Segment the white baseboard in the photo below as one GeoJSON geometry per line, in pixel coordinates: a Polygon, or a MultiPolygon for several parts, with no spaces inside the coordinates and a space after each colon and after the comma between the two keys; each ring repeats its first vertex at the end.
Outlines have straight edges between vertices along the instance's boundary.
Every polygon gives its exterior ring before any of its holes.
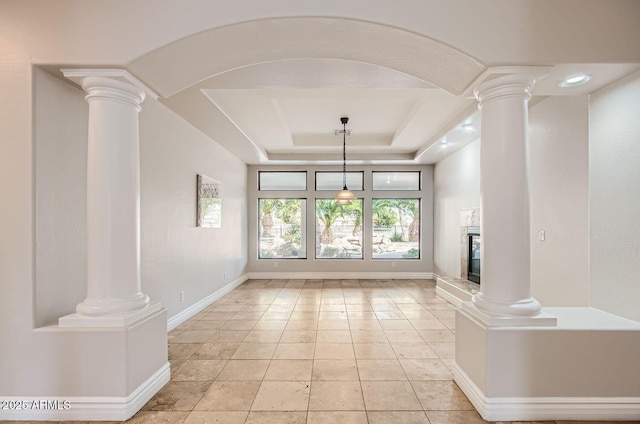
{"type": "Polygon", "coordinates": [[[245,274],[213,293],[168,319],[167,330],[170,331],[197,314],[216,301],[243,283],[249,278],[248,274],[245,274]]]}
{"type": "Polygon", "coordinates": [[[28,398],[15,396],[9,397],[1,397],[0,402],[7,404],[0,404],[0,421],[10,420],[27,421],[126,421],[134,415],[170,380],[170,367],[168,362],[128,396],[124,397],[46,397],[28,398]],[[20,405],[23,409],[15,409],[20,405]],[[3,407],[11,407],[11,409],[4,409],[3,407]]]}
{"type": "Polygon", "coordinates": [[[435,275],[436,282],[436,294],[445,300],[457,307],[460,307],[464,301],[469,301],[473,298],[471,295],[458,287],[450,283],[443,278],[438,275],[435,275]]]}
{"type": "Polygon", "coordinates": [[[443,299],[458,308],[462,305],[462,301],[457,297],[453,296],[452,294],[445,290],[443,288],[436,285],[436,294],[443,299]]]}
{"type": "Polygon", "coordinates": [[[526,397],[490,398],[485,395],[460,367],[456,364],[454,368],[454,380],[469,399],[485,421],[538,421],[561,420],[598,420],[602,421],[621,420],[626,421],[640,419],[640,397],[526,397]]]}
{"type": "Polygon", "coordinates": [[[433,279],[433,272],[253,272],[248,274],[250,279],[433,279]]]}

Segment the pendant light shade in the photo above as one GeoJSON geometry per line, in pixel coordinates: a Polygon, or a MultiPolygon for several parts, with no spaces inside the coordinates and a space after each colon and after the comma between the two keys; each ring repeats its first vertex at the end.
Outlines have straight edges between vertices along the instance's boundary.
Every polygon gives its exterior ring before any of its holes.
{"type": "Polygon", "coordinates": [[[338,193],[335,198],[336,202],[336,204],[341,205],[348,205],[352,203],[352,200],[356,200],[357,198],[345,185],[345,188],[338,193]]]}
{"type": "Polygon", "coordinates": [[[348,188],[346,182],[346,136],[347,132],[346,129],[346,125],[349,119],[348,117],[341,117],[340,119],[343,126],[343,130],[341,131],[343,135],[343,189],[337,194],[335,198],[336,204],[341,205],[348,205],[352,203],[352,200],[356,200],[357,198],[348,188]]]}

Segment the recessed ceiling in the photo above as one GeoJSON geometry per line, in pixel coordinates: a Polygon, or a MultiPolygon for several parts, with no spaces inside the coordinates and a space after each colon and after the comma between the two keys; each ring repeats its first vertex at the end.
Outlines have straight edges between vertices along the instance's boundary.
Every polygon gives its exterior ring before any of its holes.
{"type": "MultiPolygon", "coordinates": [[[[475,80],[489,68],[463,52],[431,38],[388,26],[349,19],[308,17],[304,18],[267,19],[217,28],[176,41],[134,61],[129,69],[158,92],[162,102],[197,128],[248,164],[339,164],[342,158],[341,137],[334,132],[341,128],[340,117],[348,116],[347,156],[350,162],[384,164],[433,164],[480,137],[480,114],[475,100],[468,94],[475,80]]],[[[546,74],[534,87],[532,105],[546,95],[585,95],[637,69],[639,64],[530,64],[544,65],[546,74]],[[562,88],[557,84],[570,74],[588,72],[592,77],[590,82],[579,87],[562,88]]]]}

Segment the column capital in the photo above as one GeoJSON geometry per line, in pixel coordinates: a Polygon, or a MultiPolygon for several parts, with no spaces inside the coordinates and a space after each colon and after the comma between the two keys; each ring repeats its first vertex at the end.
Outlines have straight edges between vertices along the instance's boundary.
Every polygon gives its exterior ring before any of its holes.
{"type": "Polygon", "coordinates": [[[90,101],[92,95],[105,94],[106,91],[112,96],[119,92],[123,96],[122,101],[128,98],[138,104],[142,103],[147,96],[157,101],[158,96],[155,92],[127,71],[123,69],[60,69],[65,77],[80,86],[84,91],[88,93],[87,100],[90,101]]]}
{"type": "Polygon", "coordinates": [[[511,97],[521,97],[528,101],[531,97],[531,91],[536,82],[535,76],[528,74],[511,74],[509,75],[503,75],[483,82],[476,86],[473,91],[474,96],[479,102],[479,108],[481,109],[483,105],[490,101],[511,97]]]}
{"type": "Polygon", "coordinates": [[[474,82],[468,86],[464,94],[467,97],[473,97],[482,102],[480,95],[486,101],[490,98],[500,97],[500,94],[496,94],[495,90],[501,89],[502,94],[510,93],[509,86],[513,90],[512,95],[518,94],[524,89],[525,95],[529,95],[535,84],[547,76],[551,70],[551,67],[545,66],[499,66],[486,69],[482,74],[478,76],[474,82]],[[494,95],[488,96],[488,91],[493,91],[494,95]]]}

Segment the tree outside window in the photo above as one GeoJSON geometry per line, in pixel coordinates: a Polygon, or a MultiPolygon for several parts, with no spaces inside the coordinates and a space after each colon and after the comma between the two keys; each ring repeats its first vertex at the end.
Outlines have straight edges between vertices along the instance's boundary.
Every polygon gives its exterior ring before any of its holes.
{"type": "Polygon", "coordinates": [[[302,259],[306,258],[306,236],[305,231],[306,199],[259,199],[259,259],[302,259]]]}
{"type": "Polygon", "coordinates": [[[337,205],[334,199],[316,199],[316,258],[327,259],[359,259],[363,257],[362,248],[362,199],[357,199],[349,205],[337,205]]]}
{"type": "Polygon", "coordinates": [[[420,259],[420,199],[372,199],[372,258],[377,259],[420,259]]]}

